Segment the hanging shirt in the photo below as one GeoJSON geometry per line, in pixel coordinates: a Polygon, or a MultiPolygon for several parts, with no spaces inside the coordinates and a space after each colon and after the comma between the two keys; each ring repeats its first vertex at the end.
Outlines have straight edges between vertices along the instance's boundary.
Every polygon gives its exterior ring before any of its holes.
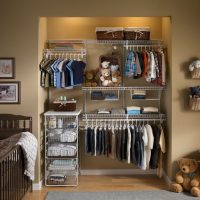
{"type": "Polygon", "coordinates": [[[161,132],[158,126],[154,124],[152,125],[151,125],[153,132],[154,137],[154,141],[153,148],[151,152],[150,167],[152,169],[156,169],[158,166],[158,161],[160,150],[160,143],[159,145],[160,140],[160,136],[161,132]]]}
{"type": "Polygon", "coordinates": [[[147,166],[146,162],[147,156],[148,141],[147,131],[145,126],[143,124],[142,128],[143,134],[142,140],[143,138],[144,146],[143,161],[142,162],[141,169],[146,170],[147,166]]]}
{"type": "Polygon", "coordinates": [[[161,134],[160,132],[160,138],[159,142],[161,150],[162,153],[166,153],[166,149],[165,138],[163,129],[161,125],[159,125],[160,130],[161,134]]]}
{"type": "Polygon", "coordinates": [[[133,76],[136,71],[136,69],[135,56],[134,52],[130,51],[127,56],[126,62],[125,65],[125,76],[129,77],[133,77],[133,76]]]}
{"type": "Polygon", "coordinates": [[[71,69],[72,63],[75,61],[71,60],[66,64],[66,68],[68,69],[70,77],[67,78],[69,78],[68,83],[67,87],[68,86],[74,86],[73,72],[72,67],[71,69]]]}
{"type": "Polygon", "coordinates": [[[78,85],[83,83],[84,81],[84,71],[86,64],[82,61],[73,61],[72,65],[71,63],[71,68],[73,72],[73,77],[74,85],[78,85]]]}
{"type": "Polygon", "coordinates": [[[135,151],[135,147],[134,149],[135,143],[135,127],[133,125],[130,127],[131,133],[131,163],[132,163],[136,165],[137,165],[135,151]]]}
{"type": "Polygon", "coordinates": [[[126,155],[127,159],[127,163],[130,163],[131,159],[131,135],[130,126],[128,126],[127,129],[127,157],[126,155]]]}
{"type": "Polygon", "coordinates": [[[147,145],[145,149],[146,153],[146,169],[149,169],[149,165],[151,156],[151,151],[153,148],[154,140],[153,131],[150,125],[148,124],[145,125],[145,126],[147,133],[148,141],[147,145]]]}

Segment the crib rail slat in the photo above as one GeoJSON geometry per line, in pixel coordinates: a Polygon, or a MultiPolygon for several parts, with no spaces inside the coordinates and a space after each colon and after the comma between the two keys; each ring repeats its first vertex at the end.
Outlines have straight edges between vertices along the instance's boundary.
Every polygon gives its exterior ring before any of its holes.
{"type": "Polygon", "coordinates": [[[22,150],[20,146],[16,146],[6,155],[2,158],[0,160],[0,199],[3,200],[21,200],[26,192],[31,188],[32,183],[29,178],[25,175],[24,174],[24,163],[23,154],[22,150]]]}

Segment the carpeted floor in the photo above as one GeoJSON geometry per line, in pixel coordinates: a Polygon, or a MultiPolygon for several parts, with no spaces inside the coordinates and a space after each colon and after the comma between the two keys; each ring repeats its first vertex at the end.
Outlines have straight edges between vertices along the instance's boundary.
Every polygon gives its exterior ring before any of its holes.
{"type": "Polygon", "coordinates": [[[51,191],[50,193],[49,191],[45,200],[191,200],[193,199],[200,200],[200,198],[190,196],[190,194],[182,194],[184,193],[179,194],[167,191],[161,190],[155,190],[151,191],[134,191],[120,192],[122,191],[114,192],[55,192],[51,191]]]}

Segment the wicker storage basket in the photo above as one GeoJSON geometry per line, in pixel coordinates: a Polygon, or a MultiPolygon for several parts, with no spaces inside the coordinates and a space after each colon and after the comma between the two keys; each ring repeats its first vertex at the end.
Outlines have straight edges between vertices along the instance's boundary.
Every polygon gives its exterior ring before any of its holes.
{"type": "Polygon", "coordinates": [[[52,106],[54,111],[75,111],[76,109],[76,101],[74,100],[69,100],[65,101],[54,101],[52,106]]]}
{"type": "Polygon", "coordinates": [[[194,111],[200,110],[200,98],[195,98],[190,95],[189,104],[191,110],[196,110],[194,111]]]}
{"type": "Polygon", "coordinates": [[[150,28],[148,27],[141,28],[139,27],[126,27],[128,28],[124,28],[124,39],[127,40],[150,40],[150,28]]]}
{"type": "Polygon", "coordinates": [[[200,68],[194,68],[193,72],[192,70],[191,73],[192,78],[196,79],[194,78],[200,78],[200,68]]]}
{"type": "Polygon", "coordinates": [[[123,40],[124,38],[124,36],[123,27],[96,27],[96,34],[97,40],[123,40]]]}

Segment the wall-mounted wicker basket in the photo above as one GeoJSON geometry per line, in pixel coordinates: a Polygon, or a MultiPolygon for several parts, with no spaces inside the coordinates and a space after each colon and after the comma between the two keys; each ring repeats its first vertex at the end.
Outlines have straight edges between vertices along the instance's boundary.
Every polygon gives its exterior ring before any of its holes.
{"type": "Polygon", "coordinates": [[[196,68],[192,71],[191,72],[192,79],[193,78],[195,79],[200,78],[200,68],[196,68]]]}
{"type": "Polygon", "coordinates": [[[189,99],[190,97],[189,102],[190,109],[196,111],[200,110],[200,99],[198,96],[197,98],[193,97],[192,97],[190,94],[189,99]]]}

